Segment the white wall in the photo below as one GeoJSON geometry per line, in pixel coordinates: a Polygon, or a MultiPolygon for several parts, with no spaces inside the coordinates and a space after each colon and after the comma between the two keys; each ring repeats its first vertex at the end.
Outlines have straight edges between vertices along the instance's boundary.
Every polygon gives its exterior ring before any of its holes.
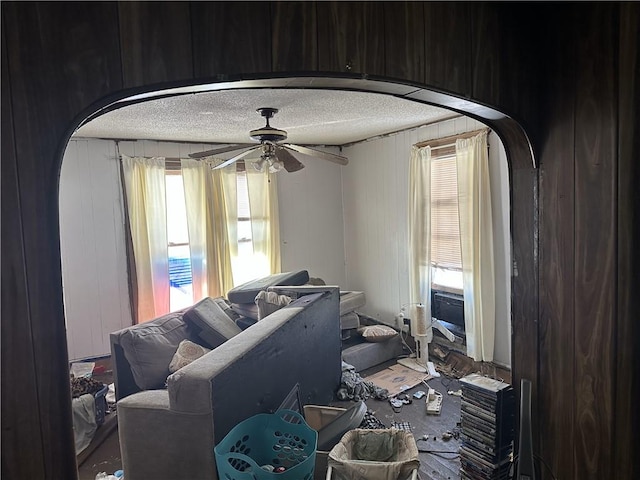
{"type": "MultiPolygon", "coordinates": [[[[409,303],[408,244],[407,227],[409,159],[412,145],[420,141],[444,137],[483,128],[483,124],[465,117],[360,143],[344,149],[351,163],[342,170],[345,231],[346,289],[365,291],[366,303],[363,312],[383,322],[392,324],[401,307],[409,303]]],[[[491,187],[494,211],[494,244],[496,251],[496,344],[494,352],[495,362],[510,366],[510,243],[508,171],[505,152],[496,134],[489,135],[491,187]]]]}
{"type": "Polygon", "coordinates": [[[69,359],[74,360],[105,355],[110,351],[108,334],[131,324],[124,238],[124,222],[118,165],[116,161],[113,142],[100,142],[84,140],[71,140],[68,145],[61,168],[59,201],[60,211],[61,255],[69,359]]]}
{"type": "MultiPolygon", "coordinates": [[[[132,324],[127,283],[123,209],[115,142],[95,139],[80,139],[69,142],[63,161],[60,184],[60,219],[65,310],[69,356],[70,360],[102,356],[110,353],[108,334],[132,324]]],[[[307,168],[291,174],[283,173],[278,175],[279,204],[281,227],[282,271],[307,269],[311,276],[322,278],[326,283],[340,285],[345,284],[344,243],[341,190],[341,166],[308,157],[302,161],[307,168]]],[[[145,141],[119,142],[119,153],[131,156],[153,156],[181,157],[213,147],[208,145],[145,141]]]]}
{"type": "Polygon", "coordinates": [[[322,278],[329,285],[345,286],[346,282],[341,176],[343,167],[333,163],[318,159],[299,156],[306,167],[298,172],[278,174],[278,181],[281,239],[282,271],[308,270],[310,276],[322,278]]]}

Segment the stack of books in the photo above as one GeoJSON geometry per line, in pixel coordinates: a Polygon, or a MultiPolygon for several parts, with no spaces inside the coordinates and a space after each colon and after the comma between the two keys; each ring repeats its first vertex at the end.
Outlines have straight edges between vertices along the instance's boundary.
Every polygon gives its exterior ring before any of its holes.
{"type": "Polygon", "coordinates": [[[462,443],[460,448],[461,468],[461,480],[508,479],[512,460],[516,418],[516,402],[514,388],[509,384],[477,374],[472,374],[460,379],[462,392],[461,407],[461,431],[460,436],[462,443]]]}

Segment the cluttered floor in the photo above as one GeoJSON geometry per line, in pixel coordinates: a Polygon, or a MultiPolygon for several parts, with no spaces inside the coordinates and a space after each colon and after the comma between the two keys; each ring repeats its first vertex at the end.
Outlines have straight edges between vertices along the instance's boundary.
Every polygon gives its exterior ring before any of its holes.
{"type": "MultiPolygon", "coordinates": [[[[396,398],[403,398],[394,407],[389,400],[369,399],[365,401],[367,407],[384,426],[410,430],[416,440],[419,451],[420,464],[419,475],[420,480],[429,480],[460,479],[460,463],[458,451],[460,444],[459,435],[460,409],[459,382],[456,378],[443,375],[421,381],[427,375],[409,371],[392,360],[360,373],[364,380],[373,381],[378,385],[388,389],[391,395],[403,390],[396,398]],[[426,413],[429,388],[441,396],[440,413],[426,413]]],[[[350,401],[338,401],[333,405],[344,407],[349,405],[350,401]]]]}
{"type": "MultiPolygon", "coordinates": [[[[390,395],[402,391],[393,406],[388,399],[380,400],[370,397],[365,400],[366,407],[375,420],[388,428],[393,427],[409,430],[415,438],[419,451],[420,464],[419,477],[422,480],[460,479],[460,461],[458,451],[460,444],[459,436],[460,408],[460,383],[457,378],[443,374],[439,377],[425,378],[427,374],[420,374],[397,365],[395,359],[359,373],[363,380],[369,381],[374,380],[379,387],[388,389],[390,395]],[[427,414],[427,402],[430,387],[437,398],[441,398],[440,413],[427,414]]],[[[87,453],[78,458],[79,480],[94,480],[99,472],[111,474],[122,468],[118,438],[116,412],[107,413],[105,423],[98,429],[101,435],[100,444],[87,453]]],[[[351,400],[336,400],[331,406],[347,408],[355,402],[351,400]]]]}

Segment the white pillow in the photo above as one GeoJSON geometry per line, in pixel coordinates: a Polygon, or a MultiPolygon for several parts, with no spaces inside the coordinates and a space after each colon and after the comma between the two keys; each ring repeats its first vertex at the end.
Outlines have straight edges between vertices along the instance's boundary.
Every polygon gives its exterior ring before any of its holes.
{"type": "Polygon", "coordinates": [[[180,343],[169,365],[169,372],[174,373],[181,368],[189,364],[198,358],[211,351],[211,350],[188,340],[182,340],[180,343]]]}
{"type": "Polygon", "coordinates": [[[397,335],[399,333],[391,327],[384,325],[371,325],[367,326],[361,327],[357,330],[367,342],[373,342],[373,343],[385,341],[397,335]]]}

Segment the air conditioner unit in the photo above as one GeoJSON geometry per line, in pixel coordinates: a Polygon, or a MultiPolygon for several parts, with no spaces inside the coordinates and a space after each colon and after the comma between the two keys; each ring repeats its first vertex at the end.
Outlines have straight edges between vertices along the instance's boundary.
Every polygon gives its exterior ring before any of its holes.
{"type": "Polygon", "coordinates": [[[432,290],[432,316],[440,320],[457,326],[463,329],[465,328],[464,307],[463,295],[436,290],[432,290]]]}

